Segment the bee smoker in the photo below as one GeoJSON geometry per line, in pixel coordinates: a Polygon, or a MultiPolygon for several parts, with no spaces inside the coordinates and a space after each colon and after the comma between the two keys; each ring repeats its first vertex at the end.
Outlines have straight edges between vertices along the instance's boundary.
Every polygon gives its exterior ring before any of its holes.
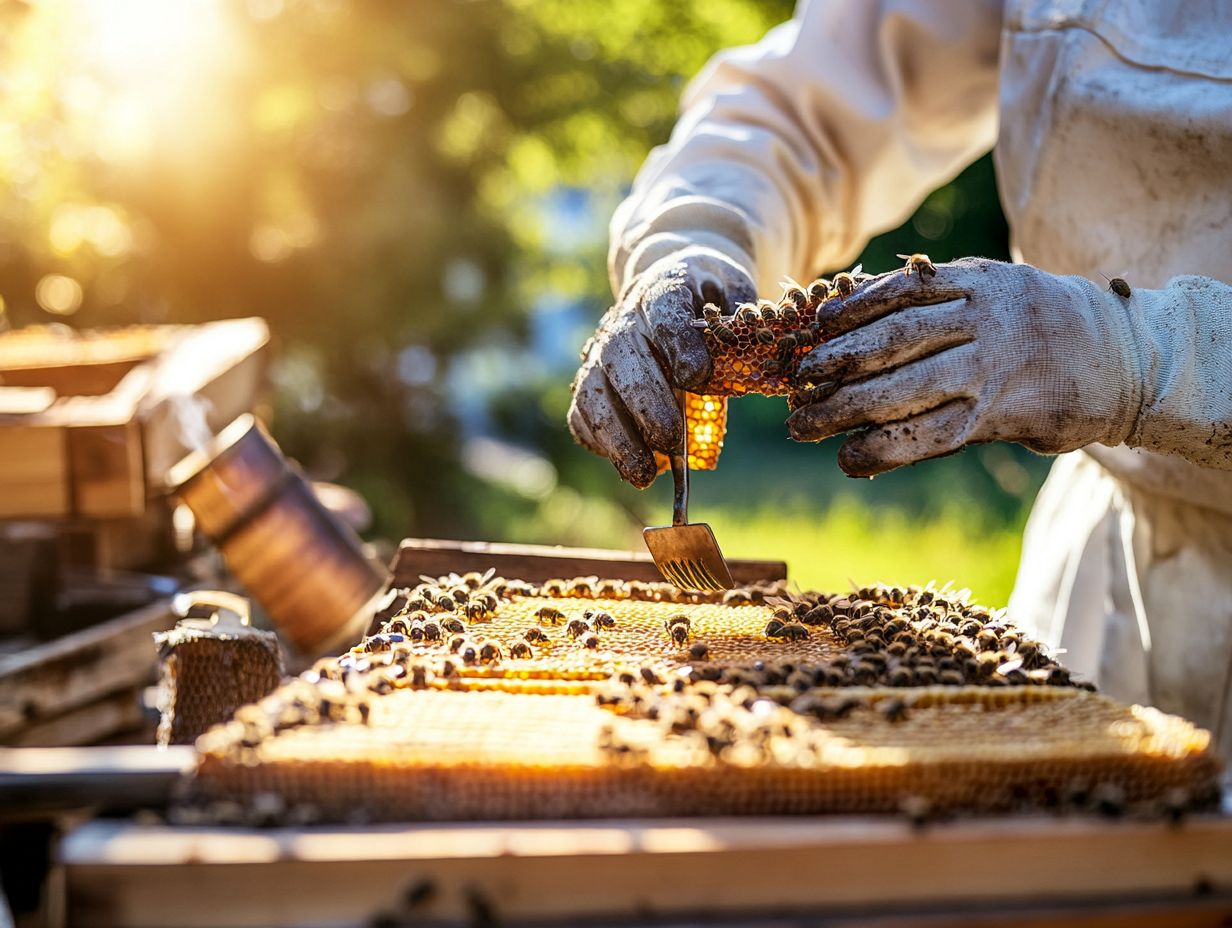
{"type": "Polygon", "coordinates": [[[168,473],[168,483],[196,517],[197,525],[220,551],[234,576],[265,611],[281,635],[303,657],[311,659],[340,649],[359,637],[371,615],[371,605],[386,583],[386,571],[366,557],[356,534],[321,505],[305,478],[282,454],[277,445],[256,419],[246,414],[235,420],[211,441],[176,464],[168,473]]]}

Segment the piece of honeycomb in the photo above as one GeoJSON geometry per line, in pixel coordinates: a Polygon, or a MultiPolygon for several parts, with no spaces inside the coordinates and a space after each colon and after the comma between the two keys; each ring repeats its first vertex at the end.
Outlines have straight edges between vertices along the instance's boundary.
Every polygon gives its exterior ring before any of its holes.
{"type": "Polygon", "coordinates": [[[327,660],[198,740],[197,800],[263,809],[271,795],[298,820],[521,818],[621,815],[762,814],[794,812],[979,811],[1032,806],[1178,811],[1207,804],[1217,795],[1219,764],[1206,732],[1154,710],[1124,706],[1077,685],[1043,649],[995,614],[943,591],[876,586],[841,595],[788,595],[782,585],[716,595],[679,594],[667,585],[581,578],[534,585],[483,575],[451,576],[400,592],[378,618],[380,630],[340,658],[327,660]]]}
{"type": "Polygon", "coordinates": [[[171,630],[154,634],[154,639],[160,658],[158,701],[160,712],[157,741],[161,745],[191,743],[208,728],[231,717],[235,710],[270,693],[282,681],[282,660],[277,637],[274,633],[246,627],[237,632],[222,632],[213,627],[203,628],[182,624],[171,630]]]}
{"type": "MultiPolygon", "coordinates": [[[[732,315],[723,315],[711,304],[705,308],[703,318],[696,321],[712,359],[711,378],[699,394],[686,394],[685,413],[690,430],[690,466],[696,469],[713,469],[717,463],[726,426],[726,401],[729,396],[751,393],[788,396],[790,405],[797,405],[810,387],[797,383],[796,372],[802,356],[826,339],[825,327],[818,320],[822,305],[850,293],[863,276],[858,267],[850,274],[839,274],[833,282],[820,277],[806,287],[789,281],[778,300],[740,305],[732,315]]],[[[665,458],[659,464],[664,470],[665,458]]]]}

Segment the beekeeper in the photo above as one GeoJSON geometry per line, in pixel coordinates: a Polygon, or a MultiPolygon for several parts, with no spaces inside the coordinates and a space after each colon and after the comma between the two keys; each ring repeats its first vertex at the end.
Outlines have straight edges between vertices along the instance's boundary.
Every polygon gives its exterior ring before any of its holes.
{"type": "Polygon", "coordinates": [[[931,281],[896,273],[865,284],[845,302],[840,317],[849,331],[809,354],[800,372],[844,384],[832,397],[791,414],[787,426],[796,440],[813,441],[851,431],[838,459],[848,474],[871,475],[990,440],[1008,440],[1058,457],[1030,516],[1010,616],[1065,653],[1063,660],[1113,696],[1179,713],[1212,730],[1225,757],[1232,755],[1232,291],[1232,76],[1232,5],[1221,0],[1009,0],[813,0],[756,45],[720,53],[689,87],[672,140],[651,154],[611,224],[610,276],[617,303],[602,321],[577,377],[569,424],[580,443],[609,458],[623,477],[641,488],[656,476],[652,451],[679,447],[681,425],[670,388],[699,388],[710,364],[700,334],[689,324],[705,301],[725,306],[780,292],[779,280],[850,265],[872,235],[902,223],[927,195],[993,146],[1002,201],[1011,227],[1015,265],[973,258],[939,266],[931,281]],[[1100,272],[1127,280],[1129,297],[1110,292],[1100,272]]]}

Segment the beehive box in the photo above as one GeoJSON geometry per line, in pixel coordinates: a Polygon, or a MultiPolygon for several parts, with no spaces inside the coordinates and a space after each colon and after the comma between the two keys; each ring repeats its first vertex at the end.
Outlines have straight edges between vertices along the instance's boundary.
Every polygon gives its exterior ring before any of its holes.
{"type": "Polygon", "coordinates": [[[580,578],[533,584],[474,573],[442,578],[390,593],[370,635],[349,653],[319,665],[200,739],[195,809],[223,808],[241,820],[433,820],[902,811],[912,816],[1038,808],[1177,815],[1216,800],[1219,768],[1207,733],[1155,710],[1122,705],[1090,690],[1001,616],[934,590],[875,587],[840,595],[790,595],[784,583],[755,585],[717,597],[682,593],[664,584],[580,578]]]}

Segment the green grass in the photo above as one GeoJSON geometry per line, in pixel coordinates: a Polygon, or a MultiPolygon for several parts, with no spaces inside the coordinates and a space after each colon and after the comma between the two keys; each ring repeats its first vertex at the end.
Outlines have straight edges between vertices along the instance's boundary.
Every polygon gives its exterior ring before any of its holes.
{"type": "MultiPolygon", "coordinates": [[[[709,506],[692,514],[713,527],[726,556],[786,560],[790,576],[804,589],[844,590],[880,580],[899,585],[953,582],[956,588],[971,588],[975,600],[992,607],[1005,606],[1012,588],[1019,556],[1023,518],[1008,517],[974,507],[956,505],[933,514],[912,514],[890,505],[872,505],[851,496],[840,496],[823,508],[807,501],[762,503],[756,506],[709,506]]],[[[648,508],[647,523],[613,501],[560,488],[538,503],[493,495],[482,511],[483,519],[462,537],[529,543],[574,545],[642,550],[641,525],[661,523],[668,511],[665,499],[648,508]]]]}
{"type": "Polygon", "coordinates": [[[1012,588],[1021,546],[1021,524],[988,527],[973,521],[954,509],[932,517],[911,517],[893,510],[872,509],[852,500],[839,500],[824,512],[789,511],[779,508],[750,511],[716,509],[706,514],[727,556],[782,559],[788,562],[790,576],[803,588],[840,590],[877,581],[901,584],[954,581],[955,588],[969,587],[977,601],[992,607],[1005,606],[1012,588]]]}

